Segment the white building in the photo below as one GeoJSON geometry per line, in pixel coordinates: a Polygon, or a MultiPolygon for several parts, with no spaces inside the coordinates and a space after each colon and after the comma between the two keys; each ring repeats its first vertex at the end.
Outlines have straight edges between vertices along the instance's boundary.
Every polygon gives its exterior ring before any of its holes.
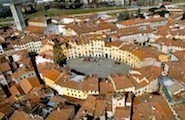
{"type": "Polygon", "coordinates": [[[12,43],[13,47],[16,51],[27,50],[29,51],[27,52],[39,52],[42,47],[42,43],[40,39],[40,38],[34,35],[29,35],[25,36],[20,40],[13,42],[12,43]]]}
{"type": "Polygon", "coordinates": [[[8,85],[8,83],[4,75],[2,74],[0,74],[0,84],[4,85],[8,85]]]}
{"type": "Polygon", "coordinates": [[[0,44],[0,54],[1,56],[4,52],[1,42],[0,44]]]}

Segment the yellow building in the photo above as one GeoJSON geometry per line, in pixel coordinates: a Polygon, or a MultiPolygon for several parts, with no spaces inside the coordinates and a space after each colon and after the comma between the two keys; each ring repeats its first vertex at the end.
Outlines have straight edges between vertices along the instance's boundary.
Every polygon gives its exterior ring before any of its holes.
{"type": "Polygon", "coordinates": [[[42,73],[43,80],[44,80],[46,85],[54,89],[55,87],[55,83],[58,79],[63,73],[59,73],[61,72],[55,69],[50,69],[52,70],[47,70],[42,72],[41,75],[42,73]]]}
{"type": "Polygon", "coordinates": [[[107,42],[106,44],[104,40],[91,40],[87,42],[89,43],[82,44],[84,43],[76,44],[75,42],[73,43],[72,44],[70,48],[63,50],[64,51],[67,58],[68,59],[72,59],[72,58],[88,56],[91,57],[104,57],[112,59],[119,61],[124,62],[129,65],[133,67],[139,68],[140,67],[140,63],[141,61],[138,56],[137,56],[129,51],[129,50],[132,46],[131,47],[128,45],[124,45],[125,43],[117,41],[113,42],[107,42]]]}
{"type": "Polygon", "coordinates": [[[84,78],[78,82],[71,80],[70,76],[67,74],[63,72],[62,73],[59,71],[55,69],[50,69],[52,70],[47,70],[43,72],[42,71],[42,75],[46,85],[57,91],[60,95],[63,95],[79,99],[86,99],[88,95],[93,94],[93,95],[97,95],[99,94],[98,83],[98,77],[96,75],[90,76],[88,76],[84,78]]]}

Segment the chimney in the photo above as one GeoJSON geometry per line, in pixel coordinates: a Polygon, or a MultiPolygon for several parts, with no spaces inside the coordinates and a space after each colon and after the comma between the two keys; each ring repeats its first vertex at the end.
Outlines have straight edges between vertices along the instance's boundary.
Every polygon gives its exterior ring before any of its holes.
{"type": "Polygon", "coordinates": [[[36,57],[34,56],[37,56],[37,53],[33,52],[31,53],[29,53],[30,58],[31,56],[31,61],[35,71],[36,75],[39,80],[40,84],[46,85],[45,84],[43,80],[42,80],[37,67],[36,62],[36,57]]]}
{"type": "Polygon", "coordinates": [[[57,111],[61,111],[60,107],[57,107],[57,111]]]}

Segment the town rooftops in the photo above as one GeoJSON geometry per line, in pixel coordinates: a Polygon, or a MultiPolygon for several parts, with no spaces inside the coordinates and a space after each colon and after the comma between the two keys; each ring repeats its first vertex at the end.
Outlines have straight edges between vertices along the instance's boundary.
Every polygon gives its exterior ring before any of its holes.
{"type": "Polygon", "coordinates": [[[32,26],[28,26],[25,28],[25,32],[28,32],[38,34],[43,34],[45,29],[44,27],[32,26]]]}
{"type": "Polygon", "coordinates": [[[185,59],[185,51],[177,51],[173,53],[179,60],[180,61],[184,61],[185,59]]]}
{"type": "Polygon", "coordinates": [[[175,40],[169,39],[162,37],[161,37],[154,42],[160,45],[173,46],[185,48],[185,42],[181,40],[175,40]]]}
{"type": "Polygon", "coordinates": [[[67,28],[71,28],[72,29],[78,34],[82,34],[86,33],[95,32],[101,30],[108,30],[115,29],[117,28],[115,24],[111,23],[104,22],[103,20],[99,20],[95,21],[92,21],[94,22],[88,21],[78,22],[76,23],[74,22],[68,25],[66,25],[67,28]]]}
{"type": "Polygon", "coordinates": [[[166,21],[168,19],[161,17],[151,17],[143,19],[141,18],[136,18],[132,19],[119,22],[119,24],[126,26],[135,25],[139,24],[138,25],[140,24],[141,26],[143,23],[147,23],[147,24],[151,23],[156,22],[166,21]]]}
{"type": "Polygon", "coordinates": [[[185,82],[185,78],[184,80],[185,76],[184,74],[185,72],[185,68],[184,70],[185,66],[185,62],[183,61],[179,61],[181,62],[168,62],[167,64],[169,67],[169,71],[168,76],[173,78],[174,79],[175,79],[179,81],[185,82]]]}
{"type": "Polygon", "coordinates": [[[8,62],[3,62],[5,63],[0,63],[0,70],[3,72],[7,72],[11,70],[10,66],[8,62]]]}
{"type": "Polygon", "coordinates": [[[162,71],[161,67],[153,66],[145,66],[147,67],[143,67],[139,69],[134,69],[136,70],[141,74],[133,74],[133,76],[138,77],[136,78],[143,79],[145,77],[149,79],[147,80],[153,80],[157,78],[161,75],[161,71],[162,71]]]}
{"type": "Polygon", "coordinates": [[[55,81],[59,76],[61,74],[59,70],[53,69],[49,69],[51,70],[47,70],[42,73],[44,77],[45,77],[49,79],[55,81]]]}
{"type": "Polygon", "coordinates": [[[40,41],[40,38],[34,34],[31,34],[23,36],[20,40],[11,41],[12,44],[15,45],[22,45],[27,43],[32,42],[40,41]]]}
{"type": "Polygon", "coordinates": [[[130,108],[128,107],[117,107],[116,110],[114,117],[114,119],[118,120],[125,119],[129,119],[130,117],[131,112],[130,114],[130,108]]]}
{"type": "Polygon", "coordinates": [[[118,30],[116,30],[118,31],[110,36],[114,36],[118,38],[119,38],[123,36],[127,36],[137,34],[152,33],[153,31],[150,26],[136,26],[127,28],[122,28],[118,30]]]}
{"type": "Polygon", "coordinates": [[[21,74],[22,75],[29,72],[30,71],[34,71],[34,69],[33,68],[29,69],[25,68],[20,68],[16,70],[12,75],[13,78],[18,79],[20,76],[21,78],[21,74]]]}
{"type": "Polygon", "coordinates": [[[28,93],[35,87],[39,87],[40,86],[39,79],[38,81],[37,77],[33,77],[29,78],[25,78],[25,79],[21,81],[20,85],[26,95],[28,93]]]}
{"type": "Polygon", "coordinates": [[[98,81],[99,83],[98,76],[96,75],[92,75],[94,76],[89,76],[82,81],[83,90],[86,91],[90,91],[88,90],[93,91],[98,91],[98,81]]]}
{"type": "Polygon", "coordinates": [[[66,120],[71,119],[75,116],[72,115],[74,115],[74,111],[75,111],[74,107],[65,107],[60,109],[59,107],[58,110],[56,110],[52,111],[46,119],[47,120],[66,120]]]}
{"type": "Polygon", "coordinates": [[[159,57],[160,55],[164,55],[166,54],[162,53],[155,48],[153,47],[142,47],[130,44],[129,45],[125,45],[121,46],[121,48],[119,49],[126,51],[128,51],[139,58],[141,60],[145,60],[147,58],[153,58],[159,61],[159,57]]]}
{"type": "Polygon", "coordinates": [[[168,105],[164,99],[161,95],[155,95],[149,94],[151,95],[145,95],[141,97],[137,97],[134,102],[134,111],[135,111],[133,115],[133,119],[143,119],[154,118],[160,120],[167,119],[171,120],[175,119],[173,114],[168,106],[168,105]]]}
{"type": "Polygon", "coordinates": [[[95,106],[97,98],[93,96],[88,96],[86,100],[85,100],[77,114],[76,113],[75,119],[81,119],[88,114],[89,114],[93,115],[95,108],[93,111],[93,109],[95,106]]]}
{"type": "Polygon", "coordinates": [[[184,103],[179,103],[181,104],[176,105],[173,107],[176,112],[177,113],[179,118],[183,120],[184,118],[185,120],[185,113],[184,115],[185,111],[185,108],[184,103]]]}
{"type": "Polygon", "coordinates": [[[10,118],[10,120],[22,120],[20,119],[25,120],[42,120],[42,119],[38,117],[34,117],[32,114],[32,116],[23,111],[18,111],[16,110],[10,118]]]}
{"type": "Polygon", "coordinates": [[[21,87],[19,86],[21,85],[16,84],[12,85],[9,89],[9,90],[12,95],[22,95],[23,93],[23,91],[21,87]]]}
{"type": "Polygon", "coordinates": [[[107,47],[118,47],[118,48],[124,43],[121,41],[115,41],[111,42],[108,42],[104,45],[107,47]]]}
{"type": "Polygon", "coordinates": [[[144,87],[148,85],[149,83],[145,80],[139,82],[134,79],[133,76],[131,76],[129,77],[133,84],[136,89],[139,89],[144,87]]]}
{"type": "Polygon", "coordinates": [[[100,94],[105,94],[109,93],[114,92],[114,89],[112,84],[111,81],[107,80],[102,80],[100,83],[100,94]]]}
{"type": "Polygon", "coordinates": [[[93,96],[88,96],[87,98],[82,105],[80,109],[77,113],[75,117],[75,119],[81,119],[87,115],[90,115],[95,117],[96,118],[105,116],[106,103],[105,100],[100,100],[93,96]]]}
{"type": "Polygon", "coordinates": [[[131,80],[125,75],[120,76],[118,75],[111,75],[111,78],[109,79],[112,79],[114,83],[115,84],[116,90],[125,89],[132,87],[134,87],[134,86],[132,82],[133,81],[129,81],[131,80]]]}
{"type": "Polygon", "coordinates": [[[80,81],[76,81],[72,80],[71,79],[70,75],[66,73],[64,73],[56,82],[55,80],[56,84],[57,84],[63,87],[71,88],[73,89],[87,91],[98,91],[98,79],[97,75],[89,76],[88,76],[84,78],[80,81]]]}

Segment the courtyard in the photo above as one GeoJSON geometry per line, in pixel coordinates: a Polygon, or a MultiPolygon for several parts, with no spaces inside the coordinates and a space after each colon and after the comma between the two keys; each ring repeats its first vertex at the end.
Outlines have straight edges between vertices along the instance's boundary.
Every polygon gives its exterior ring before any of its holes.
{"type": "Polygon", "coordinates": [[[114,60],[105,58],[95,59],[88,60],[84,60],[84,58],[76,58],[68,60],[67,59],[67,64],[69,68],[85,74],[86,75],[97,74],[98,76],[98,77],[102,78],[106,77],[111,74],[126,74],[132,69],[131,66],[128,65],[122,62],[118,62],[114,60]]]}

